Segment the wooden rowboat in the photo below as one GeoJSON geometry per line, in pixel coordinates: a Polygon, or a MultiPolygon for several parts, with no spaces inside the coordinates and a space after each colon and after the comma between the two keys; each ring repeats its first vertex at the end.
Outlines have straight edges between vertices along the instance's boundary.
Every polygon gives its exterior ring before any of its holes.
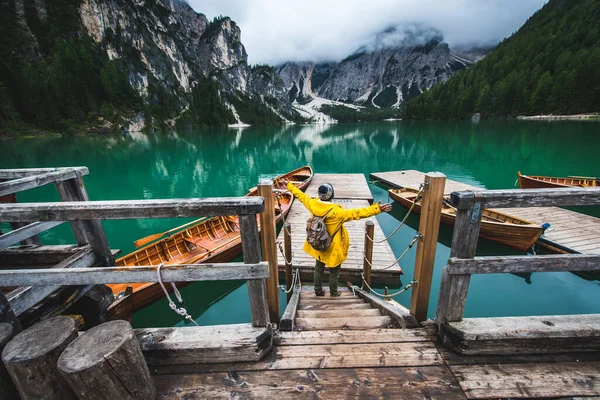
{"type": "MultiPolygon", "coordinates": [[[[540,237],[545,229],[541,226],[533,223],[529,221],[490,209],[483,210],[480,232],[481,237],[498,242],[523,251],[528,250],[540,237]]],[[[418,191],[410,188],[392,189],[388,191],[391,198],[398,203],[407,208],[412,206],[417,196],[418,191]]],[[[456,217],[456,209],[449,204],[449,196],[445,196],[441,216],[441,222],[450,225],[454,225],[456,217]]],[[[419,199],[412,210],[420,214],[421,208],[421,199],[419,199]]]]}
{"type": "Polygon", "coordinates": [[[561,177],[537,176],[523,175],[518,171],[518,180],[520,188],[524,189],[543,188],[557,188],[580,187],[600,187],[600,179],[593,177],[588,177],[570,176],[565,178],[561,177]]]}
{"type": "MultiPolygon", "coordinates": [[[[166,237],[144,246],[139,249],[116,260],[116,266],[130,266],[149,265],[194,264],[228,262],[242,254],[241,237],[238,216],[220,216],[197,220],[166,232],[166,237]]],[[[112,290],[116,300],[109,309],[109,319],[126,319],[133,313],[139,310],[164,296],[161,287],[156,283],[148,282],[131,284],[116,284],[108,285],[112,290]]],[[[274,178],[274,188],[285,189],[282,181],[289,180],[302,190],[307,188],[314,175],[311,166],[306,166],[274,178]]],[[[276,219],[276,223],[281,222],[292,206],[293,196],[288,192],[281,192],[278,199],[274,199],[276,219]]],[[[252,188],[245,196],[258,196],[257,188],[252,188]]],[[[161,235],[151,235],[157,238],[161,235]]]]}

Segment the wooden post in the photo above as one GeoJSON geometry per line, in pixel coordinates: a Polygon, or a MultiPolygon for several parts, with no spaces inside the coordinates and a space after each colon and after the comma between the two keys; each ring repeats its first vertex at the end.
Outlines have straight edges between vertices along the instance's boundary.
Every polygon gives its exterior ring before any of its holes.
{"type": "Polygon", "coordinates": [[[62,316],[43,321],[16,335],[12,341],[7,344],[2,353],[2,359],[22,399],[77,399],[75,395],[57,370],[57,361],[63,351],[77,336],[77,330],[74,319],[62,316]]]}
{"type": "Polygon", "coordinates": [[[68,346],[58,360],[57,365],[58,370],[78,397],[82,399],[154,399],[156,395],[156,390],[147,365],[145,361],[139,344],[129,323],[122,320],[117,320],[98,325],[81,335],[68,346]]]}
{"type": "MultiPolygon", "coordinates": [[[[0,362],[0,399],[5,400],[14,399],[18,399],[18,393],[16,388],[6,368],[2,362],[0,362]]],[[[5,347],[12,338],[15,332],[13,326],[9,323],[0,323],[0,355],[5,347]]]]}
{"type": "MultiPolygon", "coordinates": [[[[109,248],[106,236],[100,220],[86,220],[82,221],[72,221],[71,226],[77,242],[80,246],[89,243],[94,251],[105,266],[114,266],[115,262],[114,258],[109,248]]],[[[62,201],[89,201],[89,197],[84,184],[82,176],[80,171],[76,170],[76,177],[56,184],[59,195],[62,201]]]]}
{"type": "Polygon", "coordinates": [[[366,221],[365,226],[364,251],[363,268],[364,282],[362,282],[362,290],[370,290],[366,287],[365,283],[371,286],[371,268],[373,257],[373,250],[374,230],[375,224],[371,221],[366,221]]]}
{"type": "MultiPolygon", "coordinates": [[[[447,273],[447,266],[443,270],[437,309],[436,314],[436,322],[440,326],[446,322],[454,322],[461,321],[464,311],[470,278],[470,274],[460,275],[452,275],[447,273]]],[[[450,257],[466,258],[474,258],[476,251],[480,228],[482,212],[480,203],[476,202],[467,209],[458,209],[453,234],[452,245],[450,253],[450,257]]],[[[440,329],[440,335],[444,335],[440,329]]]]}
{"type": "MultiPolygon", "coordinates": [[[[259,237],[256,216],[252,214],[239,215],[240,228],[242,243],[242,247],[244,263],[251,264],[255,264],[259,262],[261,258],[260,253],[259,237]]],[[[266,279],[258,280],[247,280],[249,296],[252,318],[252,326],[257,327],[265,327],[270,323],[266,293],[266,279]]]]}
{"type": "Polygon", "coordinates": [[[437,245],[442,205],[446,179],[444,174],[437,172],[431,172],[426,174],[425,179],[425,186],[423,192],[423,196],[419,228],[419,237],[417,248],[415,263],[414,278],[418,283],[413,287],[410,310],[412,315],[420,322],[427,319],[427,315],[436,250],[437,245]]]}
{"type": "Polygon", "coordinates": [[[285,224],[283,228],[284,230],[284,246],[285,266],[286,282],[287,298],[287,302],[289,303],[293,294],[290,290],[292,286],[293,277],[292,262],[292,253],[291,230],[291,224],[285,224]]]}
{"type": "Polygon", "coordinates": [[[264,211],[260,214],[261,228],[261,238],[263,259],[269,262],[270,276],[266,281],[267,289],[267,296],[270,318],[272,322],[278,323],[280,318],[278,263],[278,259],[276,245],[276,231],[275,212],[273,190],[273,180],[261,180],[258,186],[258,194],[264,198],[264,211]]]}

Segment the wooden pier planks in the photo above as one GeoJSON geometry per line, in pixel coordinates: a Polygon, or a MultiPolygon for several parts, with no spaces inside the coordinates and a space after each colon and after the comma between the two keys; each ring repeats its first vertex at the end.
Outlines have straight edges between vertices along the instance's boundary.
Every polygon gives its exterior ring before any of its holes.
{"type": "MultiPolygon", "coordinates": [[[[529,220],[541,225],[546,222],[551,224],[552,228],[546,231],[541,243],[573,253],[600,254],[600,219],[573,211],[557,207],[531,207],[529,208],[500,208],[496,210],[529,220]]],[[[418,189],[419,185],[424,181],[425,173],[413,170],[405,171],[381,172],[370,174],[370,178],[392,188],[407,187],[418,189]]],[[[482,189],[478,187],[447,179],[445,193],[449,194],[454,191],[482,189]]]]}
{"type": "MultiPolygon", "coordinates": [[[[333,184],[335,192],[335,202],[346,208],[353,208],[368,207],[372,201],[372,196],[365,178],[363,174],[316,174],[306,192],[315,198],[318,185],[328,182],[333,184]]],[[[358,282],[363,268],[363,261],[365,222],[371,220],[375,225],[375,241],[382,240],[385,236],[375,216],[367,219],[356,221],[350,221],[344,224],[350,236],[350,246],[348,260],[342,266],[340,281],[351,279],[358,282]],[[355,274],[352,277],[348,276],[349,271],[355,274]]],[[[294,201],[286,220],[292,227],[292,238],[293,266],[306,270],[306,275],[311,275],[315,264],[314,258],[305,253],[302,248],[306,238],[306,222],[310,215],[307,209],[298,201],[294,201]]],[[[372,278],[375,283],[382,282],[398,282],[402,269],[396,264],[392,265],[397,258],[387,241],[374,244],[372,278]]],[[[285,266],[284,260],[280,256],[279,267],[282,271],[285,266]]],[[[278,237],[278,241],[283,242],[284,233],[282,229],[278,237]]]]}

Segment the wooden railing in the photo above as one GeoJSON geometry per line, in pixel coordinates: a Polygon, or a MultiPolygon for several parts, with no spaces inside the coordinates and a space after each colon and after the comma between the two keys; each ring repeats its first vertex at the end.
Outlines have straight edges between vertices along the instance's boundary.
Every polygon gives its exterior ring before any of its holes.
{"type": "Polygon", "coordinates": [[[600,271],[600,256],[579,254],[524,256],[475,257],[481,222],[482,210],[486,208],[503,207],[581,206],[600,205],[600,188],[569,188],[565,189],[492,190],[453,192],[451,198],[452,204],[457,210],[449,262],[443,271],[436,317],[438,325],[462,321],[470,280],[471,274],[541,272],[562,271],[600,271]]]}
{"type": "MultiPolygon", "coordinates": [[[[247,279],[253,327],[265,327],[270,323],[266,295],[266,279],[269,275],[268,263],[261,262],[260,242],[256,215],[264,211],[264,198],[256,197],[120,201],[75,201],[15,204],[3,204],[0,208],[0,221],[9,222],[35,221],[41,223],[60,221],[80,222],[85,223],[84,228],[100,224],[100,220],[116,219],[194,217],[229,215],[238,215],[240,226],[244,263],[206,264],[199,266],[173,266],[164,267],[163,281],[174,281],[221,280],[247,279]]],[[[105,283],[157,282],[156,267],[150,266],[119,268],[112,267],[90,268],[92,261],[82,264],[82,257],[75,257],[64,269],[6,270],[0,272],[0,286],[4,287],[21,285],[51,288],[61,285],[87,285],[105,283]]],[[[103,246],[94,246],[94,234],[87,230],[85,236],[90,243],[86,254],[93,252],[98,256],[104,257],[103,246]]]]}

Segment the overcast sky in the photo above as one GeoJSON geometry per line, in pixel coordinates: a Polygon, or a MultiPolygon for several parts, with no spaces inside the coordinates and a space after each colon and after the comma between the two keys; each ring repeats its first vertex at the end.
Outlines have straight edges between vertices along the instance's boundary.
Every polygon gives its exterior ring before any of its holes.
{"type": "Polygon", "coordinates": [[[419,24],[440,30],[451,47],[477,45],[493,45],[514,32],[537,10],[545,4],[546,0],[307,0],[188,0],[195,10],[205,14],[210,19],[219,15],[230,16],[242,29],[242,41],[246,48],[250,64],[265,63],[274,65],[287,61],[339,61],[363,45],[368,45],[379,32],[391,27],[419,24]]]}

